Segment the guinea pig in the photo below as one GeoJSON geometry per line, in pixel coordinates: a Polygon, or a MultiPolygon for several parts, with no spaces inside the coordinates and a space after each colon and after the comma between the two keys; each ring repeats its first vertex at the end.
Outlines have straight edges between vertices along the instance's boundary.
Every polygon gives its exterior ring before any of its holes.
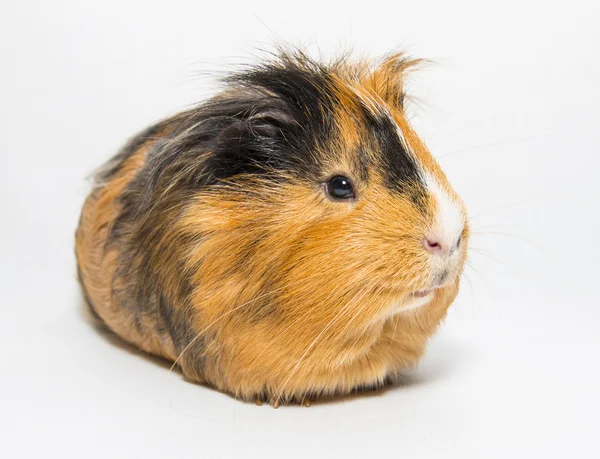
{"type": "Polygon", "coordinates": [[[382,386],[400,372],[414,366],[456,296],[466,257],[469,232],[466,209],[441,169],[407,120],[403,80],[416,61],[397,54],[371,61],[343,58],[323,64],[298,51],[287,51],[226,77],[223,91],[195,107],[159,122],[136,136],[96,174],[93,187],[84,204],[75,240],[80,283],[90,308],[116,334],[143,351],[171,360],[188,380],[206,384],[243,400],[272,403],[305,403],[316,398],[382,386]]]}

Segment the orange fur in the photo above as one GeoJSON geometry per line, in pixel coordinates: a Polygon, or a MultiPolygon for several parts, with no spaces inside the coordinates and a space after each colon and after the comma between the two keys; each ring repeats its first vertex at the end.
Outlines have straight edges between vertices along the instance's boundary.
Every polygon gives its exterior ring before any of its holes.
{"type": "MultiPolygon", "coordinates": [[[[109,233],[120,211],[119,198],[144,163],[152,142],[147,142],[122,163],[117,174],[93,192],[85,202],[77,235],[77,253],[82,282],[95,310],[115,333],[146,351],[176,361],[187,378],[203,382],[247,400],[267,398],[272,403],[350,391],[358,387],[380,384],[402,369],[413,366],[423,354],[427,342],[456,296],[467,244],[462,245],[460,265],[451,282],[436,291],[429,305],[392,315],[390,306],[409,297],[412,292],[427,288],[428,256],[422,248],[422,239],[436,212],[436,202],[429,196],[425,213],[418,210],[408,196],[390,191],[379,173],[371,171],[369,183],[357,183],[357,199],[353,206],[330,202],[316,184],[310,184],[293,177],[276,187],[256,176],[238,176],[217,188],[209,187],[196,191],[174,220],[170,232],[156,239],[157,246],[177,239],[188,240],[199,234],[210,235],[178,252],[183,262],[178,268],[167,259],[156,269],[164,283],[165,296],[174,300],[177,276],[189,273],[193,287],[190,302],[193,314],[191,330],[203,340],[203,365],[200,369],[197,355],[176,349],[170,336],[149,316],[142,316],[141,324],[113,293],[119,246],[105,249],[109,233]],[[248,188],[261,195],[261,200],[248,199],[248,188]]],[[[318,156],[323,158],[324,176],[354,169],[353,150],[366,134],[359,107],[386,111],[396,121],[408,145],[424,169],[434,176],[449,194],[460,202],[437,163],[408,123],[401,102],[403,98],[402,76],[415,63],[394,55],[375,68],[366,64],[339,63],[333,67],[333,89],[340,103],[335,115],[337,134],[318,156]],[[335,150],[337,155],[326,155],[325,150],[335,150]]],[[[173,301],[170,307],[182,311],[183,305],[173,301]]],[[[157,135],[157,139],[168,135],[168,130],[157,135]]],[[[466,227],[463,234],[465,243],[469,232],[466,227]]]]}

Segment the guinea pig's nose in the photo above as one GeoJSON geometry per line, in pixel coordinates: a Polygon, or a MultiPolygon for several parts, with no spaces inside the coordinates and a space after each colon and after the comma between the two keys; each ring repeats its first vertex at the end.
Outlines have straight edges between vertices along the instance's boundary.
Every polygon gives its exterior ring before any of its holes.
{"type": "Polygon", "coordinates": [[[437,254],[443,254],[447,252],[447,249],[443,245],[441,241],[434,237],[425,237],[423,240],[423,244],[426,250],[432,253],[437,254]]]}
{"type": "Polygon", "coordinates": [[[433,254],[442,255],[446,255],[453,254],[460,246],[461,241],[462,237],[460,237],[453,243],[449,243],[442,238],[434,236],[430,236],[423,239],[423,245],[425,249],[429,252],[433,254]]]}

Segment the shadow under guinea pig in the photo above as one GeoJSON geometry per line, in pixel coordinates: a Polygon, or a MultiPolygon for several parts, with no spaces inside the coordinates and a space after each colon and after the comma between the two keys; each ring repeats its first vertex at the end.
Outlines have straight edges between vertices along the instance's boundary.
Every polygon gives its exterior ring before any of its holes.
{"type": "Polygon", "coordinates": [[[408,369],[388,379],[382,386],[358,388],[350,394],[325,397],[312,401],[313,405],[324,404],[334,404],[349,401],[356,398],[381,397],[389,392],[405,390],[410,387],[420,386],[430,384],[443,379],[464,365],[469,359],[469,348],[447,336],[438,336],[433,338],[424,357],[414,369],[408,369]]]}

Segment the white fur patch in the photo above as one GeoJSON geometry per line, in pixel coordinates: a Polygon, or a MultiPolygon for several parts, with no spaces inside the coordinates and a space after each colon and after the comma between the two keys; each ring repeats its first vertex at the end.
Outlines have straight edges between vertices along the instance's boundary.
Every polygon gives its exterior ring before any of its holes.
{"type": "MultiPolygon", "coordinates": [[[[421,175],[424,179],[427,190],[435,198],[437,205],[437,212],[431,230],[431,234],[427,235],[441,244],[449,250],[455,247],[458,240],[463,230],[465,223],[460,204],[451,196],[447,192],[434,177],[422,168],[418,158],[409,146],[400,127],[396,123],[398,138],[408,154],[410,154],[418,165],[421,175]]],[[[393,117],[389,117],[393,122],[393,117]]]]}
{"type": "Polygon", "coordinates": [[[437,203],[437,210],[431,230],[431,234],[428,236],[434,239],[450,250],[451,248],[455,247],[462,232],[465,224],[464,217],[461,211],[461,207],[441,186],[438,181],[428,174],[425,174],[425,180],[428,191],[433,195],[437,203]]]}

